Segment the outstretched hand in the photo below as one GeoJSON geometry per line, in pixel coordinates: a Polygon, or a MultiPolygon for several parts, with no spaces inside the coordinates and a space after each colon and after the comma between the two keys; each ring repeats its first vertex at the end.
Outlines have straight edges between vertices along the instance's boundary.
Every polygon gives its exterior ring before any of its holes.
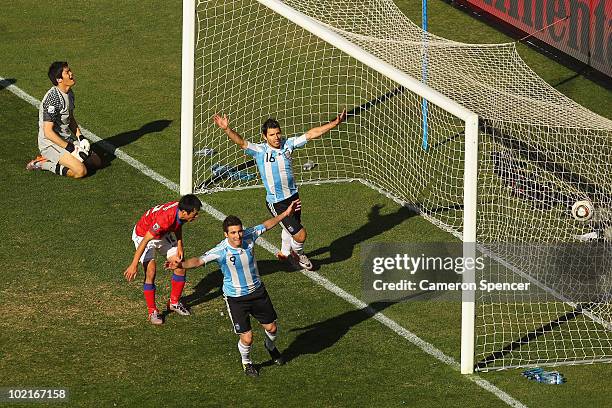
{"type": "Polygon", "coordinates": [[[339,114],[335,120],[337,123],[338,124],[339,124],[345,120],[346,120],[347,114],[346,108],[344,108],[342,112],[339,114]]]}
{"type": "Polygon", "coordinates": [[[227,130],[229,126],[229,120],[227,116],[227,115],[220,116],[219,114],[215,114],[214,116],[213,114],[213,120],[217,126],[223,130],[227,130]]]}
{"type": "Polygon", "coordinates": [[[292,202],[285,212],[285,216],[289,216],[292,215],[297,212],[301,211],[301,201],[302,200],[298,199],[292,202]]]}
{"type": "Polygon", "coordinates": [[[178,269],[178,265],[181,261],[181,259],[171,259],[173,260],[169,260],[165,261],[164,266],[165,269],[169,270],[173,270],[178,269]]]}

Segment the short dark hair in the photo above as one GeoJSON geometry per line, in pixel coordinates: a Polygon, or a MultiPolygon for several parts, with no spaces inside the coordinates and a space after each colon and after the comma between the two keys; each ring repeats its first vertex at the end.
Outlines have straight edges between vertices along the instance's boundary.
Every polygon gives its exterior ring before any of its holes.
{"type": "Polygon", "coordinates": [[[242,222],[238,217],[233,215],[229,215],[224,219],[223,224],[223,230],[226,234],[228,231],[230,226],[242,226],[242,222]]]}
{"type": "Polygon", "coordinates": [[[190,213],[194,210],[200,211],[202,204],[198,197],[193,194],[188,194],[180,198],[178,206],[179,210],[188,211],[186,212],[190,213]]]}
{"type": "Polygon", "coordinates": [[[54,61],[50,66],[48,72],[48,76],[52,83],[57,86],[58,84],[58,79],[62,79],[62,75],[64,68],[65,68],[69,67],[68,62],[64,61],[54,61]]]}
{"type": "Polygon", "coordinates": [[[280,125],[278,121],[274,118],[268,118],[263,124],[261,128],[262,133],[263,135],[267,135],[267,130],[270,129],[280,129],[280,125]]]}

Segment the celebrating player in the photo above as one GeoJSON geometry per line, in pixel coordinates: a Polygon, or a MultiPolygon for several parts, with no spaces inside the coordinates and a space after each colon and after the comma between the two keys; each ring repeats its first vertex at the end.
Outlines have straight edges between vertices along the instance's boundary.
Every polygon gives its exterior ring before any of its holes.
{"type": "Polygon", "coordinates": [[[95,169],[101,166],[101,160],[95,153],[89,151],[89,142],[83,136],[74,116],[74,95],[71,88],[75,85],[75,78],[67,62],[59,61],[51,64],[48,71],[48,76],[54,86],[45,94],[39,109],[39,122],[38,145],[41,154],[27,164],[26,169],[31,170],[47,170],[59,175],[75,178],[82,178],[88,173],[84,162],[95,169]]]}
{"type": "MultiPolygon", "coordinates": [[[[145,271],[145,278],[143,288],[149,319],[152,324],[159,325],[163,323],[155,302],[155,282],[156,270],[155,253],[158,252],[165,256],[167,260],[179,261],[183,259],[184,249],[182,234],[182,224],[196,220],[202,203],[194,194],[189,194],[182,197],[179,202],[175,201],[155,206],[144,213],[135,226],[132,235],[132,239],[136,248],[132,262],[125,271],[124,275],[128,281],[133,280],[137,274],[139,260],[145,271]]],[[[167,306],[168,310],[184,316],[191,314],[180,301],[186,278],[184,269],[179,268],[174,271],[171,280],[171,294],[167,306]]]]}
{"type": "Polygon", "coordinates": [[[270,298],[260,278],[254,254],[255,241],[266,231],[272,228],[284,219],[291,216],[300,209],[300,200],[295,200],[280,214],[252,228],[243,229],[241,220],[235,216],[228,216],[223,222],[223,228],[226,239],[222,241],[215,247],[201,256],[192,258],[185,261],[173,260],[166,261],[166,267],[174,270],[195,268],[213,261],[218,262],[224,277],[222,290],[235,333],[239,334],[238,349],[241,355],[243,369],[246,375],[255,377],[259,375],[250,358],[250,354],[253,338],[249,315],[253,316],[264,328],[266,335],[264,346],[276,364],[280,365],[284,364],[283,357],[276,347],[275,342],[277,335],[276,314],[270,298]]]}
{"type": "MultiPolygon", "coordinates": [[[[343,110],[335,119],[328,123],[311,129],[299,137],[282,138],[280,124],[274,119],[270,118],[263,123],[261,130],[265,143],[254,144],[245,140],[229,126],[229,121],[226,115],[221,116],[216,113],[213,117],[215,124],[223,130],[231,140],[244,150],[246,154],[254,157],[261,177],[267,192],[266,198],[268,210],[274,215],[280,214],[287,209],[292,202],[299,199],[298,190],[294,181],[291,156],[294,149],[302,147],[309,141],[320,137],[340,124],[346,117],[346,110],[343,110]]],[[[302,269],[312,270],[312,263],[304,253],[304,245],[307,235],[306,230],[301,223],[301,210],[281,221],[282,226],[281,241],[282,239],[281,252],[276,255],[281,260],[297,262],[302,269]]]]}

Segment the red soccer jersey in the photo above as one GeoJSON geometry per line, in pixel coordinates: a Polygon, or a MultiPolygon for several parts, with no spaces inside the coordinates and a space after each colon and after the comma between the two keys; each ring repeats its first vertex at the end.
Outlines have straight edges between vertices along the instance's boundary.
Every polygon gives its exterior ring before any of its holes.
{"type": "Polygon", "coordinates": [[[139,236],[144,237],[147,232],[151,232],[155,239],[159,239],[165,234],[169,232],[175,232],[180,228],[181,224],[178,217],[178,201],[174,201],[164,204],[158,205],[145,212],[136,225],[136,234],[139,236]]]}

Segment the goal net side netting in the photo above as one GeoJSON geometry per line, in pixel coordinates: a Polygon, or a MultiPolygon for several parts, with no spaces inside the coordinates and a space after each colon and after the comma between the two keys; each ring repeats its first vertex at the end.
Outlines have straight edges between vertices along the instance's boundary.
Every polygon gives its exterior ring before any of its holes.
{"type": "MultiPolygon", "coordinates": [[[[520,58],[513,43],[490,45],[461,44],[424,32],[388,0],[347,1],[287,0],[283,2],[359,48],[398,69],[478,115],[477,243],[500,263],[488,280],[531,282],[536,289],[528,294],[477,294],[475,360],[478,369],[612,360],[611,254],[612,228],[612,122],[575,103],[539,78],[520,58]],[[590,203],[594,214],[581,221],[571,211],[577,200],[590,203]]],[[[418,209],[428,220],[461,239],[463,231],[465,146],[465,121],[432,103],[423,103],[423,97],[307,31],[254,0],[198,1],[196,12],[193,191],[197,193],[262,187],[254,162],[212,123],[213,113],[228,114],[232,128],[248,140],[261,142],[260,126],[266,118],[273,117],[280,121],[284,136],[298,135],[332,119],[346,106],[349,115],[346,123],[293,153],[293,168],[298,184],[359,181],[405,205],[418,209]]]]}

